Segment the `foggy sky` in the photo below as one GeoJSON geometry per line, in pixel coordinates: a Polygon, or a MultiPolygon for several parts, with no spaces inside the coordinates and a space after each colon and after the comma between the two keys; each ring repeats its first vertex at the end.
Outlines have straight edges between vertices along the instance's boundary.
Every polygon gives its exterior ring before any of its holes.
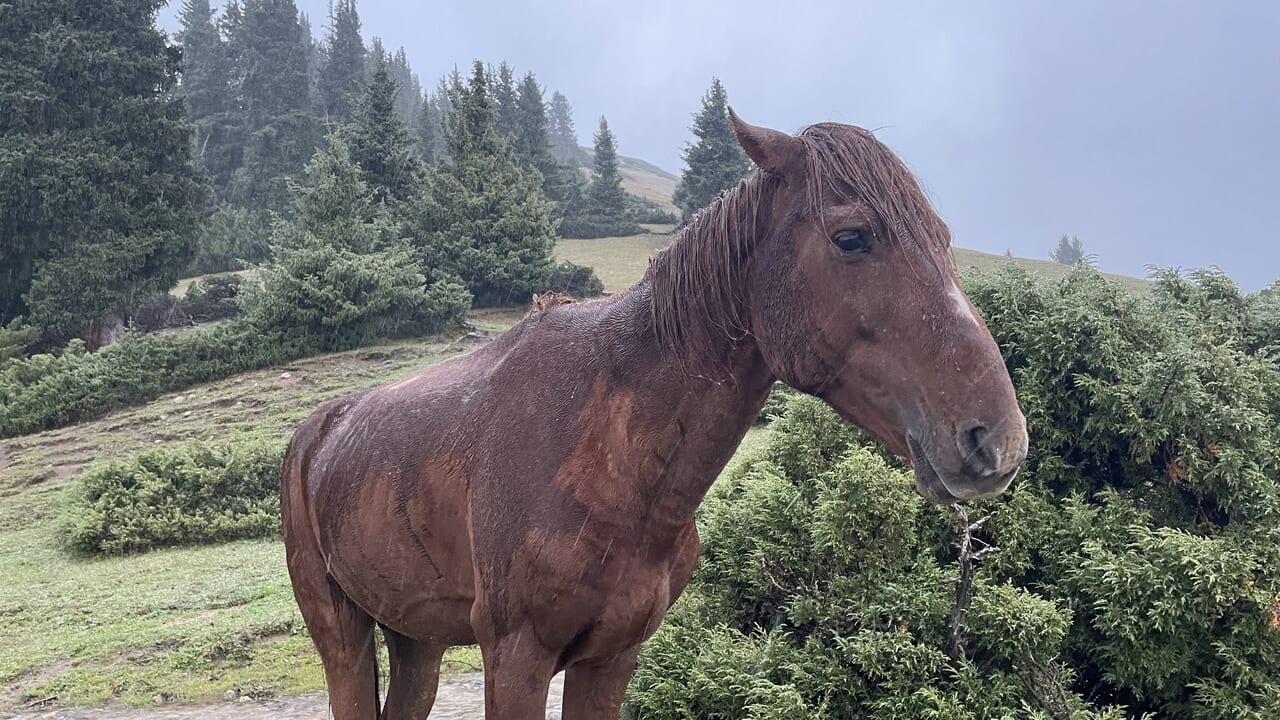
{"type": "MultiPolygon", "coordinates": [[[[692,116],[713,75],[722,78],[735,109],[750,122],[793,132],[812,122],[832,120],[870,127],[914,169],[961,247],[1044,259],[1061,234],[1076,234],[1104,270],[1145,277],[1147,264],[1188,268],[1218,265],[1251,291],[1280,277],[1280,238],[1269,224],[1276,216],[1280,141],[1280,3],[1254,2],[849,2],[652,0],[638,3],[364,0],[358,5],[366,37],[379,35],[389,49],[405,46],[412,66],[427,87],[456,65],[465,72],[473,59],[510,62],[519,74],[532,69],[545,87],[562,91],[574,105],[579,141],[588,146],[600,114],[607,115],[622,154],[638,156],[678,174],[692,116]]],[[[321,36],[327,23],[328,0],[297,0],[321,36]]],[[[175,29],[176,2],[161,14],[161,26],[175,29]]]]}

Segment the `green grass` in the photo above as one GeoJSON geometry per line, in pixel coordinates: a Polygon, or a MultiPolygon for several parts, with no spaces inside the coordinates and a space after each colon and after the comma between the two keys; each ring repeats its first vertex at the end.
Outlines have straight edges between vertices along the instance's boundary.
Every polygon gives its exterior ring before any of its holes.
{"type": "MultiPolygon", "coordinates": [[[[114,703],[195,702],[222,699],[226,694],[268,696],[323,690],[323,675],[289,586],[281,541],[274,538],[196,547],[164,549],[136,555],[88,559],[61,550],[56,524],[68,480],[93,461],[124,457],[140,449],[188,438],[212,439],[234,433],[287,435],[298,421],[327,398],[382,383],[471,348],[466,342],[436,341],[404,342],[304,360],[195,387],[92,422],[0,442],[0,649],[0,712],[42,699],[54,706],[114,703]]],[[[472,313],[476,327],[496,331],[510,326],[524,310],[497,309],[472,313]]],[[[446,657],[446,672],[479,669],[477,648],[457,648],[446,657]]],[[[758,444],[765,430],[753,427],[743,449],[758,444]]]]}
{"type": "MultiPolygon", "coordinates": [[[[595,268],[607,292],[617,292],[637,282],[643,275],[654,252],[670,243],[673,238],[668,225],[649,225],[646,234],[633,236],[596,239],[563,239],[558,242],[556,252],[560,258],[595,268]]],[[[953,256],[959,269],[973,268],[988,272],[1001,264],[1010,261],[1038,277],[1051,280],[1062,277],[1070,271],[1070,267],[1049,261],[1005,256],[960,248],[953,248],[953,256]]],[[[1132,292],[1145,293],[1150,285],[1148,280],[1103,272],[1104,276],[1116,281],[1132,292]]]]}
{"type": "MultiPolygon", "coordinates": [[[[430,342],[406,342],[306,360],[193,388],[89,423],[5,441],[0,447],[0,646],[0,710],[45,697],[62,706],[103,702],[150,703],[156,697],[190,702],[216,698],[233,689],[242,694],[268,695],[323,689],[323,677],[295,604],[285,569],[282,543],[272,539],[163,550],[124,557],[85,560],[62,551],[55,527],[67,479],[92,461],[123,457],[144,447],[186,438],[213,438],[236,432],[287,435],[295,424],[326,398],[385,382],[470,347],[436,339],[430,342]]],[[[474,649],[451,654],[449,668],[468,669],[479,665],[474,649]]],[[[487,322],[502,325],[500,314],[487,322]]]]}

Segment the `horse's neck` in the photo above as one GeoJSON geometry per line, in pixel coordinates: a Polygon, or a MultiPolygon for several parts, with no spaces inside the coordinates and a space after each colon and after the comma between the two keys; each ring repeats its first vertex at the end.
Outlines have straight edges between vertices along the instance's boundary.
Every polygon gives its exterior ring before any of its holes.
{"type": "Polygon", "coordinates": [[[698,505],[757,417],[774,379],[751,337],[735,341],[727,337],[711,363],[683,363],[661,348],[652,330],[649,306],[642,292],[618,309],[628,317],[625,324],[634,330],[620,334],[618,378],[634,379],[635,385],[621,388],[637,398],[626,421],[630,452],[637,454],[631,467],[641,469],[634,475],[642,497],[647,501],[649,518],[655,526],[681,527],[692,521],[698,505]],[[686,369],[699,365],[723,368],[713,379],[686,369]]]}

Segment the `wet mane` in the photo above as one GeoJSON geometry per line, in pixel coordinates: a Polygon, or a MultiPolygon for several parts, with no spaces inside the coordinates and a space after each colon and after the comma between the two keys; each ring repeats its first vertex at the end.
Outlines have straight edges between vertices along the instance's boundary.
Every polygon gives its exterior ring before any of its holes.
{"type": "Polygon", "coordinates": [[[552,291],[541,294],[533,294],[531,298],[531,306],[523,318],[527,318],[541,312],[548,311],[561,306],[574,303],[575,299],[568,295],[552,291]]]}
{"type": "MultiPolygon", "coordinates": [[[[767,217],[780,178],[759,169],[694,215],[672,243],[653,258],[646,276],[652,287],[652,319],[659,342],[697,372],[716,373],[717,367],[707,367],[728,338],[731,342],[750,334],[744,316],[742,269],[761,233],[784,219],[767,217]]],[[[820,216],[825,205],[855,197],[866,204],[889,230],[892,241],[921,249],[935,268],[939,249],[944,253],[949,246],[949,233],[928,202],[913,174],[895,154],[864,129],[836,123],[821,123],[807,127],[796,136],[806,150],[808,189],[807,215],[820,216]]]]}

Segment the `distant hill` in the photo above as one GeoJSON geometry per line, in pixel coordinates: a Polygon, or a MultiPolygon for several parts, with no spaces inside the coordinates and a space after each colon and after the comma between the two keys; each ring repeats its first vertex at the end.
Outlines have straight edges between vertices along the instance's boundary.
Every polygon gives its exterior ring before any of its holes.
{"type": "MultiPolygon", "coordinates": [[[[672,196],[678,181],[678,177],[646,161],[628,156],[618,155],[619,169],[622,175],[624,189],[641,197],[655,201],[671,212],[679,214],[679,209],[672,203],[672,196]]],[[[593,152],[591,148],[579,147],[579,154],[575,157],[588,173],[593,166],[593,152]]]]}

